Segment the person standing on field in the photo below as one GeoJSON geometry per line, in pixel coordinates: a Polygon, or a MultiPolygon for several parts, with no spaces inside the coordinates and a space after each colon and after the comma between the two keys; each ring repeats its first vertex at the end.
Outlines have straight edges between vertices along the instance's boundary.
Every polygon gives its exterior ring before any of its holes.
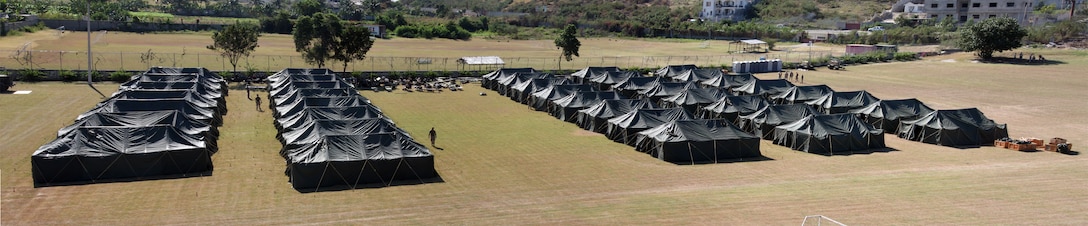
{"type": "Polygon", "coordinates": [[[261,102],[262,102],[260,97],[258,93],[255,98],[256,108],[258,111],[259,112],[263,112],[263,110],[261,106],[261,102]]]}
{"type": "Polygon", "coordinates": [[[432,147],[436,146],[435,145],[436,137],[437,135],[435,130],[433,126],[429,132],[429,137],[432,147]]]}

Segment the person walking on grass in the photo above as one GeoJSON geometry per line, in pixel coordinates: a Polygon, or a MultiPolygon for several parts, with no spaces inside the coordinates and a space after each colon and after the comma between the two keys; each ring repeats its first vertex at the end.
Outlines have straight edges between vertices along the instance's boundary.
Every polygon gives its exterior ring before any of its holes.
{"type": "Polygon", "coordinates": [[[261,105],[261,101],[262,103],[260,96],[258,95],[260,94],[256,95],[255,99],[254,99],[256,104],[256,108],[258,112],[263,112],[262,106],[261,105]]]}
{"type": "Polygon", "coordinates": [[[251,92],[250,84],[251,86],[251,84],[249,79],[246,79],[244,83],[244,88],[246,89],[247,93],[247,99],[253,100],[252,99],[250,94],[251,92]]]}
{"type": "Polygon", "coordinates": [[[435,130],[433,126],[429,132],[429,137],[432,147],[436,146],[435,145],[436,137],[437,135],[435,130]]]}

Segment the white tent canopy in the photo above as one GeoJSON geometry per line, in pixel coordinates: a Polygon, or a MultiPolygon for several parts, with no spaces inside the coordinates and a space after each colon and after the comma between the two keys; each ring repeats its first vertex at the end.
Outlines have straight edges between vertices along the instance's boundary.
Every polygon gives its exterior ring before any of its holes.
{"type": "Polygon", "coordinates": [[[489,69],[496,68],[502,68],[505,63],[500,57],[496,56],[472,56],[470,57],[462,57],[457,60],[458,63],[462,65],[462,70],[464,70],[466,66],[476,66],[478,70],[485,68],[489,69]]]}

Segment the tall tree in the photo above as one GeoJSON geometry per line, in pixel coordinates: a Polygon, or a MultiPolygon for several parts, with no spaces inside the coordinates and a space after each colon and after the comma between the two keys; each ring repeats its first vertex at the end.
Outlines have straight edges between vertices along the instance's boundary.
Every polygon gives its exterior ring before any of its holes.
{"type": "Polygon", "coordinates": [[[221,31],[217,31],[212,34],[213,44],[207,46],[207,48],[219,52],[221,56],[228,59],[232,65],[233,71],[237,71],[237,65],[240,59],[244,57],[248,57],[258,45],[259,29],[257,25],[253,24],[236,22],[237,23],[224,27],[221,31]]]}
{"type": "Polygon", "coordinates": [[[561,70],[561,62],[564,60],[569,61],[573,60],[573,56],[579,56],[578,50],[579,50],[581,43],[575,36],[577,32],[577,27],[573,24],[568,24],[565,28],[563,32],[554,42],[557,48],[562,49],[559,62],[559,70],[561,70]]]}
{"type": "Polygon", "coordinates": [[[996,17],[994,18],[989,18],[978,23],[970,24],[965,25],[960,31],[959,41],[958,46],[964,51],[979,51],[975,54],[983,59],[991,59],[995,51],[1000,52],[1017,48],[1022,45],[1021,40],[1028,33],[1021,28],[1015,19],[1006,17],[996,17]]]}
{"type": "Polygon", "coordinates": [[[335,15],[323,13],[318,13],[311,16],[302,16],[297,20],[293,34],[293,38],[295,43],[296,51],[301,53],[304,59],[309,63],[317,65],[319,67],[325,67],[325,62],[333,56],[337,37],[342,28],[339,18],[335,15]]]}
{"type": "Polygon", "coordinates": [[[349,26],[351,25],[345,27],[340,33],[338,42],[334,49],[333,59],[343,62],[343,71],[347,71],[346,69],[348,64],[355,60],[363,60],[375,41],[371,38],[369,29],[359,26],[349,26]]]}
{"type": "Polygon", "coordinates": [[[325,6],[323,1],[313,0],[302,0],[295,3],[294,8],[295,11],[299,17],[304,16],[309,16],[318,13],[324,12],[325,6]]]}

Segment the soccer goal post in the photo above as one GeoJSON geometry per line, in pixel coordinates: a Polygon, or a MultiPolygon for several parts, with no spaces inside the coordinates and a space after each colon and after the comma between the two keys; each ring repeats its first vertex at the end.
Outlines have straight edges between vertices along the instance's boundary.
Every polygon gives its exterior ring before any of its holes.
{"type": "Polygon", "coordinates": [[[842,223],[825,216],[821,215],[812,215],[810,216],[805,216],[802,223],[802,226],[821,226],[825,223],[828,225],[846,226],[842,223]]]}

